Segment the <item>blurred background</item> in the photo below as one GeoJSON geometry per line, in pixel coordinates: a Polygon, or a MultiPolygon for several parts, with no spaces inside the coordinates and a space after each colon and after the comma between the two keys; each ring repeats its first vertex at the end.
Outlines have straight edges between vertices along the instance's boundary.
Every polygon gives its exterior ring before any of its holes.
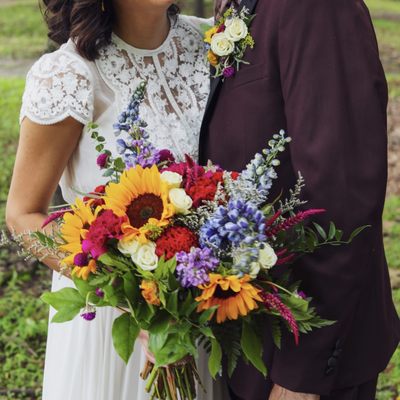
{"type": "MultiPolygon", "coordinates": [[[[39,300],[39,295],[50,287],[50,272],[35,262],[25,262],[19,258],[15,248],[2,248],[0,252],[0,400],[27,399],[40,399],[47,324],[48,308],[39,300]]],[[[4,210],[18,138],[18,117],[25,75],[32,64],[42,53],[53,50],[47,39],[46,30],[38,6],[37,0],[0,0],[0,203],[0,231],[4,224],[4,210]]],[[[391,275],[394,298],[400,311],[400,0],[365,0],[371,11],[376,30],[382,59],[387,75],[390,91],[390,102],[388,111],[389,123],[389,182],[384,220],[385,242],[391,275]]],[[[397,351],[385,372],[381,374],[377,400],[400,400],[400,351],[397,351]]],[[[187,0],[180,2],[183,13],[212,16],[212,0],[187,0]]]]}

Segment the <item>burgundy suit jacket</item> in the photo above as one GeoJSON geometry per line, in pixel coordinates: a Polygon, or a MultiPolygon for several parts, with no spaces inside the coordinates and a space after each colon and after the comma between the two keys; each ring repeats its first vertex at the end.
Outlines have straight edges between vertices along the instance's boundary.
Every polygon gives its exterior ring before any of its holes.
{"type": "MultiPolygon", "coordinates": [[[[209,159],[227,169],[241,171],[257,151],[265,147],[272,135],[284,128],[292,139],[289,150],[282,155],[275,188],[276,193],[294,184],[299,170],[306,180],[304,195],[310,208],[326,208],[328,212],[317,221],[326,227],[331,219],[348,234],[357,227],[368,224],[372,227],[363,232],[351,245],[324,249],[303,258],[292,267],[294,276],[303,282],[302,289],[310,296],[322,317],[337,321],[333,326],[317,330],[302,337],[297,348],[290,334],[284,336],[281,350],[274,349],[266,332],[264,355],[272,381],[294,391],[327,395],[334,389],[357,385],[374,377],[385,368],[399,341],[400,325],[393,303],[382,239],[382,220],[387,178],[387,128],[386,123],[387,85],[379,57],[376,39],[367,8],[362,0],[242,0],[242,4],[256,14],[251,30],[257,45],[245,54],[249,65],[244,65],[233,79],[212,79],[212,90],[202,129],[200,143],[200,162],[205,163],[209,159]]],[[[244,400],[267,400],[267,385],[263,377],[250,367],[243,365],[238,368],[230,382],[231,389],[244,400]]]]}

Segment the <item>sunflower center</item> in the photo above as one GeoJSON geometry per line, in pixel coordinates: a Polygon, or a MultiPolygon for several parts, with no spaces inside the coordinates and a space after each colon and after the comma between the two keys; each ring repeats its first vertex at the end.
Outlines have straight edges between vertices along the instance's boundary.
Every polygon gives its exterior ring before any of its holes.
{"type": "Polygon", "coordinates": [[[131,225],[136,228],[140,228],[146,224],[150,218],[161,219],[163,211],[163,203],[162,199],[158,196],[153,194],[143,194],[134,199],[128,207],[126,213],[129,219],[131,225]]]}
{"type": "Polygon", "coordinates": [[[236,296],[238,293],[229,288],[228,290],[224,290],[218,285],[214,293],[214,297],[220,299],[225,299],[236,296]]]}

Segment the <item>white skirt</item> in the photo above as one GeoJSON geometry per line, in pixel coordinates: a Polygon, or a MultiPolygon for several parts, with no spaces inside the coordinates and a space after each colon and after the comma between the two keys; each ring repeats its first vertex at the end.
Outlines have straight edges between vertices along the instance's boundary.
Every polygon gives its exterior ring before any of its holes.
{"type": "MultiPolygon", "coordinates": [[[[134,351],[127,366],[114,350],[111,332],[113,320],[121,314],[116,310],[108,306],[107,308],[98,308],[96,318],[92,321],[86,321],[79,316],[67,323],[50,323],[55,310],[51,308],[50,313],[43,385],[43,400],[147,400],[151,397],[145,392],[145,382],[140,377],[140,372],[146,360],[141,344],[137,341],[134,351]]],[[[207,358],[205,354],[201,354],[198,361],[198,365],[203,384],[206,389],[205,394],[199,387],[197,400],[218,400],[227,399],[224,388],[221,382],[214,382],[208,373],[207,358]]],[[[56,291],[66,287],[73,287],[73,282],[57,273],[53,273],[52,291],[56,291]]]]}

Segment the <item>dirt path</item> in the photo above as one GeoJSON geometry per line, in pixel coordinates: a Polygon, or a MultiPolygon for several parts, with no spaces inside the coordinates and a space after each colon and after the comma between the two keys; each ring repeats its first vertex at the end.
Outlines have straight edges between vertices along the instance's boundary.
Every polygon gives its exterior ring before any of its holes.
{"type": "Polygon", "coordinates": [[[0,62],[0,77],[25,77],[27,73],[35,61],[36,60],[18,60],[6,59],[5,61],[3,58],[0,62]]]}

